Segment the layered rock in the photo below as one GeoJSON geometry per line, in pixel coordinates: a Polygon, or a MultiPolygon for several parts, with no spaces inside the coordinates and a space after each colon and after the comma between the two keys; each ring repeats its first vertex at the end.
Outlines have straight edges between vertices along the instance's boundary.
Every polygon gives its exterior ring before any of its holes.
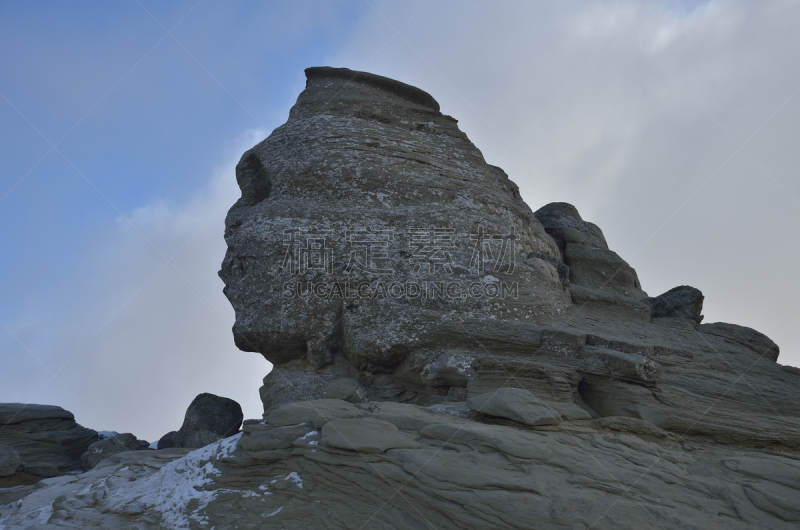
{"type": "Polygon", "coordinates": [[[320,400],[279,406],[268,417],[268,424],[247,425],[241,434],[190,453],[176,449],[115,454],[87,474],[44,480],[37,486],[0,495],[0,523],[14,528],[46,523],[61,527],[115,527],[219,528],[240,527],[319,528],[591,528],[619,530],[645,528],[795,528],[800,520],[800,465],[795,455],[683,439],[641,420],[624,417],[570,421],[554,426],[527,427],[519,423],[479,423],[460,410],[395,403],[353,404],[338,400],[320,400]],[[7,502],[25,492],[18,502],[7,502]]]}
{"type": "Polygon", "coordinates": [[[266,412],[292,401],[338,398],[353,402],[397,401],[424,405],[463,401],[505,387],[518,387],[548,401],[576,407],[596,417],[622,416],[645,421],[667,431],[748,445],[800,448],[800,417],[794,407],[800,397],[791,372],[774,363],[779,349],[768,338],[748,328],[726,324],[701,325],[702,292],[685,286],[648,299],[633,268],[609,248],[603,232],[568,203],[550,203],[533,213],[520,199],[516,186],[497,168],[492,167],[427,93],[382,77],[339,69],[314,68],[307,70],[308,83],[284,125],[243,155],[236,172],[243,196],[231,210],[226,221],[228,250],[220,273],[237,316],[233,337],[242,349],[260,352],[275,365],[260,391],[266,412]],[[410,297],[409,285],[440,287],[410,297]]]}
{"type": "MultiPolygon", "coordinates": [[[[701,324],[702,293],[684,286],[649,300],[633,268],[608,248],[603,232],[566,203],[547,204],[533,215],[502,171],[488,164],[428,93],[382,77],[339,69],[308,69],[308,82],[286,124],[245,154],[236,169],[242,196],[226,218],[227,253],[220,273],[237,316],[233,337],[241,349],[260,352],[275,365],[262,387],[263,422],[248,420],[240,433],[187,454],[185,448],[117,453],[80,477],[58,477],[0,492],[0,525],[220,527],[273,525],[280,528],[339,527],[420,528],[794,528],[800,521],[800,369],[778,365],[778,345],[756,330],[726,323],[701,324]]],[[[158,446],[182,445],[187,432],[216,433],[199,444],[236,432],[189,419],[180,430],[163,437],[158,446]]],[[[242,411],[227,411],[228,420],[212,423],[238,429],[242,411]]]]}
{"type": "Polygon", "coordinates": [[[307,86],[290,112],[289,121],[243,155],[236,176],[243,194],[226,217],[227,252],[220,274],[226,285],[225,292],[236,312],[234,338],[240,349],[259,352],[277,366],[293,362],[318,370],[343,363],[357,371],[370,373],[391,372],[414,352],[439,348],[442,334],[460,342],[470,342],[468,331],[457,331],[465,317],[494,318],[510,314],[521,320],[553,319],[571,304],[552,265],[532,266],[524,261],[533,252],[557,258],[558,249],[520,197],[517,186],[500,169],[489,165],[451,117],[441,114],[434,98],[419,89],[375,75],[330,68],[307,69],[307,86]]]}
{"type": "Polygon", "coordinates": [[[642,302],[648,304],[651,308],[651,316],[654,318],[666,317],[675,318],[684,318],[692,320],[699,324],[703,318],[701,314],[704,297],[701,291],[695,288],[688,286],[678,286],[656,297],[643,299],[642,302]]]}
{"type": "Polygon", "coordinates": [[[81,456],[91,444],[99,439],[97,432],[81,426],[75,422],[73,414],[58,406],[14,403],[1,403],[0,408],[0,443],[10,445],[17,451],[24,462],[50,463],[56,466],[60,472],[79,470],[81,456]]]}

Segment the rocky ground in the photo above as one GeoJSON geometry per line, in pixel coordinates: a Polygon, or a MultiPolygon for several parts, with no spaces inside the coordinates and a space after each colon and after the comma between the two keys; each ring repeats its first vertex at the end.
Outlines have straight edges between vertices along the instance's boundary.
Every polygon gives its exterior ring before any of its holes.
{"type": "Polygon", "coordinates": [[[603,232],[568,203],[552,203],[532,212],[502,169],[491,166],[428,93],[393,80],[343,69],[313,68],[287,123],[244,154],[236,170],[242,196],[226,218],[227,252],[220,273],[237,316],[233,336],[240,349],[259,352],[275,365],[262,386],[263,419],[242,421],[241,408],[224,398],[203,393],[189,406],[183,426],[150,445],[127,434],[104,437],[75,424],[71,414],[56,407],[0,405],[0,477],[0,527],[224,528],[273,526],[283,528],[791,528],[800,524],[800,369],[779,364],[779,346],[756,330],[728,323],[703,323],[701,290],[683,285],[657,296],[647,295],[634,269],[609,247],[603,232]]]}

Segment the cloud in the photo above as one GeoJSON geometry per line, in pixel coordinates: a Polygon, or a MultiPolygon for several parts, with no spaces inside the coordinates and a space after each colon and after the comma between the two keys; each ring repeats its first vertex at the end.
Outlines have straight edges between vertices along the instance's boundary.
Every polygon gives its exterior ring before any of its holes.
{"type": "Polygon", "coordinates": [[[25,352],[16,352],[15,369],[4,372],[3,382],[6,392],[32,402],[57,403],[74,412],[79,422],[93,428],[131,432],[150,441],[180,426],[186,407],[198,393],[209,392],[235,399],[242,405],[247,417],[260,417],[262,409],[257,390],[271,366],[260,355],[238,351],[232,342],[233,311],[222,293],[223,284],[216,275],[225,252],[224,219],[228,209],[239,196],[233,170],[241,153],[265,137],[265,130],[248,131],[231,144],[223,162],[187,201],[181,204],[154,203],[119,217],[113,227],[97,234],[86,244],[87,251],[71,283],[50,295],[51,311],[45,322],[40,315],[23,318],[12,327],[50,373],[25,352]]]}

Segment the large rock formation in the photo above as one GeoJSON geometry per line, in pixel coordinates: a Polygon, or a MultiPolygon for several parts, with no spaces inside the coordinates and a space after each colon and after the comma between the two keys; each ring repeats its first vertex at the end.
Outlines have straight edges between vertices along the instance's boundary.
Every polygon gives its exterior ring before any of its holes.
{"type": "Polygon", "coordinates": [[[622,415],[650,421],[662,428],[743,443],[800,446],[800,418],[793,407],[800,395],[793,384],[776,384],[796,376],[774,363],[778,349],[748,328],[719,324],[698,326],[703,294],[686,286],[649,300],[633,268],[609,248],[600,227],[582,219],[574,205],[553,202],[532,213],[520,198],[516,187],[499,168],[491,167],[428,93],[387,78],[340,69],[308,68],[308,82],[285,124],[244,154],[236,170],[243,197],[232,208],[226,221],[228,250],[220,273],[237,314],[233,337],[242,349],[260,352],[275,365],[261,392],[266,411],[291,401],[338,397],[352,402],[392,400],[426,405],[466,399],[505,386],[524,388],[542,399],[579,405],[597,416],[622,415]]]}
{"type": "Polygon", "coordinates": [[[411,356],[441,350],[444,338],[454,345],[476,342],[462,324],[470,318],[482,321],[512,315],[517,321],[554,320],[570,303],[569,296],[549,273],[550,265],[535,267],[524,262],[531,251],[557,258],[558,248],[520,197],[517,186],[499,168],[488,165],[480,153],[428,93],[390,79],[334,68],[309,68],[307,86],[290,112],[289,121],[244,154],[235,171],[243,194],[225,219],[228,250],[220,272],[227,296],[237,312],[233,338],[242,350],[261,352],[271,363],[334,372],[392,373],[411,356]]]}
{"type": "MultiPolygon", "coordinates": [[[[125,452],[110,456],[83,476],[54,478],[0,492],[0,525],[222,527],[421,528],[793,528],[800,522],[800,369],[778,365],[778,346],[750,328],[722,323],[699,325],[702,294],[685,286],[649,300],[633,268],[609,248],[602,231],[565,202],[546,205],[533,214],[503,171],[490,165],[428,93],[393,80],[343,69],[313,68],[287,123],[243,155],[235,173],[243,194],[225,220],[228,249],[220,274],[236,314],[234,337],[239,348],[262,353],[274,366],[260,390],[265,409],[263,422],[247,422],[242,433],[189,453],[182,449],[125,452]]],[[[179,432],[161,441],[178,444],[179,432]]]]}
{"type": "Polygon", "coordinates": [[[25,463],[49,463],[54,465],[62,472],[80,470],[80,457],[91,444],[99,439],[97,432],[77,424],[72,413],[58,406],[14,403],[0,403],[0,443],[14,447],[25,463]]]}

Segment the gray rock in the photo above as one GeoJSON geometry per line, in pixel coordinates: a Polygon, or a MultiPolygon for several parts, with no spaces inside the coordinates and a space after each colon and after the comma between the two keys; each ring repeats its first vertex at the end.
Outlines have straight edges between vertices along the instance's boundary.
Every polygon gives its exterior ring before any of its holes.
{"type": "Polygon", "coordinates": [[[562,260],[569,268],[569,283],[599,291],[612,293],[639,300],[646,297],[634,269],[615,253],[609,249],[604,236],[599,227],[582,219],[577,209],[569,203],[551,203],[537,210],[534,214],[547,232],[555,241],[560,251],[562,260]]]}
{"type": "Polygon", "coordinates": [[[0,444],[0,477],[6,477],[14,474],[23,467],[23,462],[19,454],[15,448],[9,445],[4,444],[0,444]]]}
{"type": "Polygon", "coordinates": [[[733,324],[723,323],[712,323],[698,326],[698,331],[703,333],[717,336],[740,345],[771,361],[776,362],[780,352],[778,345],[765,335],[757,331],[750,328],[733,324]]]}
{"type": "Polygon", "coordinates": [[[704,297],[701,291],[693,287],[687,286],[678,286],[656,297],[646,298],[640,301],[647,304],[651,307],[651,313],[653,318],[663,317],[682,318],[692,320],[699,324],[703,320],[702,312],[702,308],[704,297]]]}
{"type": "Polygon", "coordinates": [[[623,381],[640,384],[647,386],[656,386],[660,378],[663,369],[657,362],[640,355],[612,350],[603,348],[587,347],[584,354],[588,357],[584,369],[588,373],[604,376],[623,381]]]}
{"type": "Polygon", "coordinates": [[[187,409],[182,426],[177,432],[176,439],[180,447],[189,448],[203,447],[218,440],[229,437],[237,433],[242,425],[243,413],[240,405],[234,400],[208,393],[198,394],[187,409]]]}
{"type": "Polygon", "coordinates": [[[558,412],[542,403],[537,397],[527,390],[516,388],[501,388],[494,391],[469,398],[466,403],[470,409],[481,414],[508,419],[530,426],[537,426],[558,425],[563,420],[558,412]]]}
{"type": "MultiPolygon", "coordinates": [[[[800,463],[794,453],[766,452],[747,447],[683,440],[641,419],[610,417],[578,426],[565,424],[542,431],[519,425],[486,424],[406,404],[390,403],[376,407],[338,402],[339,410],[359,409],[365,417],[329,420],[319,432],[309,422],[286,426],[248,425],[237,442],[233,438],[187,455],[188,450],[147,451],[112,455],[103,465],[65,481],[43,481],[34,489],[0,495],[0,516],[7,528],[33,527],[43,512],[49,516],[48,524],[75,527],[203,527],[272,526],[289,529],[359,527],[394,528],[529,528],[534,520],[538,528],[667,528],[796,529],[800,511],[794,501],[800,488],[800,463]],[[407,418],[426,418],[420,424],[409,422],[407,418]],[[175,486],[195,483],[193,488],[175,486]]],[[[305,409],[335,410],[335,400],[300,402],[305,409]]]]}
{"type": "Polygon", "coordinates": [[[115,454],[126,451],[137,451],[142,449],[140,442],[132,433],[123,433],[92,443],[81,457],[81,465],[86,470],[94,468],[99,463],[103,460],[115,454]]]}
{"type": "Polygon", "coordinates": [[[363,401],[362,397],[359,395],[360,385],[357,380],[350,378],[342,377],[344,378],[338,378],[330,382],[326,387],[322,397],[326,399],[339,399],[350,402],[355,403],[363,401]]]}
{"type": "Polygon", "coordinates": [[[569,286],[569,268],[560,258],[537,252],[531,252],[527,257],[526,263],[530,264],[535,266],[538,265],[534,260],[541,260],[552,266],[555,270],[559,280],[564,286],[569,286]],[[529,263],[528,260],[534,261],[533,263],[529,263]]]}
{"type": "Polygon", "coordinates": [[[45,478],[55,477],[58,473],[58,469],[56,465],[48,462],[33,462],[24,464],[24,472],[30,475],[45,478]]]}
{"type": "Polygon", "coordinates": [[[419,444],[409,435],[399,432],[396,426],[389,422],[377,419],[365,418],[363,419],[336,419],[326,422],[321,431],[321,439],[320,443],[324,446],[363,453],[382,453],[390,449],[402,448],[401,449],[419,448],[419,444]]]}
{"type": "Polygon", "coordinates": [[[275,366],[264,378],[263,385],[259,390],[265,412],[283,404],[301,401],[308,401],[323,398],[327,387],[334,377],[329,375],[321,375],[312,370],[292,369],[275,366]]]}
{"type": "Polygon", "coordinates": [[[568,203],[552,203],[532,213],[502,169],[488,165],[450,117],[441,115],[429,94],[382,77],[336,69],[309,69],[307,85],[283,126],[244,154],[237,175],[243,196],[226,217],[227,252],[220,273],[237,317],[233,336],[242,349],[260,352],[275,364],[261,391],[266,415],[292,402],[349,396],[357,380],[359,398],[371,406],[387,401],[446,406],[507,386],[522,388],[547,401],[574,404],[592,416],[622,416],[647,421],[673,433],[746,446],[800,448],[800,390],[794,373],[773,363],[754,363],[753,352],[776,358],[777,347],[762,335],[724,324],[707,327],[687,318],[659,318],[660,310],[640,301],[647,298],[631,265],[609,249],[602,229],[587,221],[568,203]],[[513,297],[419,295],[389,294],[390,283],[401,285],[449,283],[496,287],[504,282],[517,286],[513,297]],[[419,226],[453,229],[439,234],[447,249],[417,244],[425,232],[408,230],[419,226]],[[504,237],[476,242],[480,233],[502,235],[511,225],[519,239],[503,248],[504,237]],[[386,291],[360,296],[356,284],[374,288],[383,280],[386,291]],[[421,263],[436,250],[439,261],[421,263]],[[488,249],[501,262],[490,264],[488,249]],[[366,257],[381,256],[364,268],[366,257]]]}
{"type": "Polygon", "coordinates": [[[12,403],[0,403],[0,443],[14,446],[25,462],[49,462],[55,464],[61,472],[79,470],[81,456],[91,444],[99,439],[96,431],[81,426],[75,422],[73,414],[60,407],[47,405],[12,403]]]}
{"type": "Polygon", "coordinates": [[[157,449],[159,450],[171,448],[178,448],[182,447],[178,440],[178,431],[170,431],[164,435],[160,438],[157,444],[157,449]]]}
{"type": "MultiPolygon", "coordinates": [[[[486,319],[514,311],[518,318],[532,318],[535,314],[556,315],[572,303],[559,282],[543,285],[535,268],[523,263],[531,252],[558,257],[558,249],[520,197],[517,186],[500,169],[489,165],[452,118],[441,114],[433,98],[422,90],[374,75],[330,68],[307,69],[307,86],[290,112],[289,121],[242,156],[237,176],[244,197],[232,207],[226,219],[227,253],[219,275],[226,284],[225,293],[237,312],[233,338],[241,349],[260,352],[279,369],[297,361],[324,372],[351,377],[350,369],[373,373],[390,372],[403,362],[411,351],[431,341],[442,326],[468,312],[486,319]],[[265,187],[268,179],[270,195],[251,193],[253,187],[265,187]],[[308,261],[308,242],[321,247],[308,261]]],[[[470,337],[455,330],[464,342],[470,337]]]]}

